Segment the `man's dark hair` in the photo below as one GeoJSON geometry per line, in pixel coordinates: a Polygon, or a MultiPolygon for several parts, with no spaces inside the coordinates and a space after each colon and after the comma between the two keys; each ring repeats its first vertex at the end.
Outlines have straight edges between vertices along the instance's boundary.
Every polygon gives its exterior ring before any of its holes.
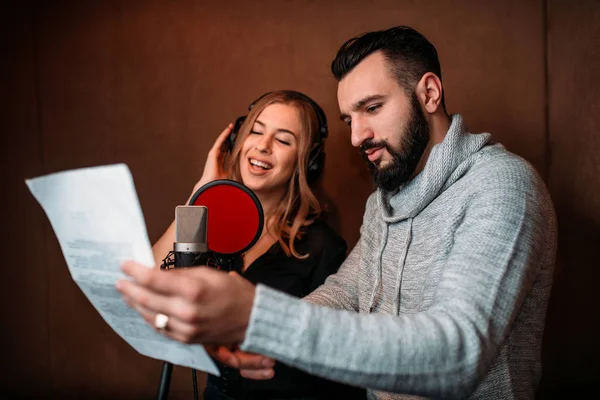
{"type": "MultiPolygon", "coordinates": [[[[340,48],[331,66],[331,70],[336,79],[340,81],[360,63],[363,59],[380,50],[388,62],[389,67],[401,86],[408,94],[412,94],[416,85],[426,72],[432,72],[442,79],[441,69],[437,52],[435,48],[422,34],[407,26],[398,26],[385,30],[370,32],[359,35],[345,42],[340,48]]],[[[442,105],[445,110],[444,97],[442,91],[442,105]]]]}

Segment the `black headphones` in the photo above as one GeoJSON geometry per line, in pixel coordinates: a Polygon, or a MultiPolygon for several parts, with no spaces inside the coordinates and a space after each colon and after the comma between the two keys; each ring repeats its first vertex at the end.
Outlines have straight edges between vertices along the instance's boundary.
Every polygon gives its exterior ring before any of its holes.
{"type": "MultiPolygon", "coordinates": [[[[325,160],[324,141],[328,135],[327,119],[323,110],[316,102],[306,95],[297,91],[285,90],[283,93],[293,99],[297,99],[305,101],[311,105],[317,117],[319,128],[319,139],[315,144],[309,155],[307,174],[307,180],[309,184],[316,182],[321,175],[324,167],[325,160]]],[[[228,138],[228,150],[232,150],[240,128],[247,116],[241,116],[237,118],[231,133],[228,138]]],[[[257,99],[248,106],[248,112],[252,109],[256,103],[266,96],[274,92],[268,92],[257,99]]]]}

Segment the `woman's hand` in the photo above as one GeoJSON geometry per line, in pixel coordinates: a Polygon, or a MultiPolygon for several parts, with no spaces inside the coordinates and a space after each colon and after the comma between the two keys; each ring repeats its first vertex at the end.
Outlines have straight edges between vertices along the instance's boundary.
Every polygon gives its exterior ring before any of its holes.
{"type": "Polygon", "coordinates": [[[213,146],[209,152],[207,158],[201,179],[195,184],[193,191],[194,194],[200,187],[210,182],[221,179],[225,179],[227,175],[224,164],[225,158],[227,154],[226,148],[224,144],[231,133],[234,125],[231,122],[221,133],[216,140],[213,146]]]}

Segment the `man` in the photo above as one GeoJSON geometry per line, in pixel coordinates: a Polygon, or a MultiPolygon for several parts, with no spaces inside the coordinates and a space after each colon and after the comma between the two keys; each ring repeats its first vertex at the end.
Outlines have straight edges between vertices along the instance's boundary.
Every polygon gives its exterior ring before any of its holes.
{"type": "MultiPolygon", "coordinates": [[[[461,115],[446,115],[440,67],[435,47],[422,35],[409,27],[398,27],[364,34],[343,44],[331,66],[338,83],[338,98],[342,119],[350,126],[352,144],[360,149],[369,166],[378,189],[368,198],[358,243],[341,268],[303,302],[259,284],[256,288],[236,275],[200,268],[164,274],[130,263],[123,268],[136,282],[120,282],[118,288],[150,324],[158,313],[170,316],[165,334],[182,341],[209,344],[241,343],[241,350],[261,354],[324,377],[368,388],[370,398],[401,399],[411,395],[440,398],[507,399],[533,398],[541,375],[541,344],[546,309],[551,286],[556,244],[556,222],[552,203],[543,182],[527,162],[491,141],[490,134],[469,134],[461,115]]],[[[222,359],[229,355],[232,364],[255,368],[259,359],[269,369],[269,359],[222,352],[222,359]]]]}

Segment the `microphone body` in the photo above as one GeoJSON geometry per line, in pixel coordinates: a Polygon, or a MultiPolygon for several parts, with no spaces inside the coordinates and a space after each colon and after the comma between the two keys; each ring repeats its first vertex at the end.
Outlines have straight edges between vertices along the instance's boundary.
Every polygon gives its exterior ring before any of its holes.
{"type": "Polygon", "coordinates": [[[182,268],[202,265],[206,265],[209,257],[208,254],[207,229],[208,223],[208,216],[207,207],[201,206],[177,206],[175,212],[175,226],[176,232],[173,250],[174,258],[174,268],[182,268]]]}

